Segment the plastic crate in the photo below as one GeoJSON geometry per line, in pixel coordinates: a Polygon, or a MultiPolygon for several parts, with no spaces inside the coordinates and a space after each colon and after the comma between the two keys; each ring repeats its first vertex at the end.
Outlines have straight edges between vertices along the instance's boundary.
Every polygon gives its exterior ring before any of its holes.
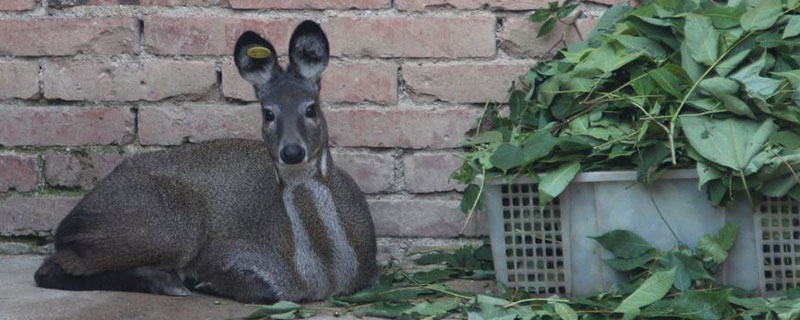
{"type": "Polygon", "coordinates": [[[718,274],[718,282],[750,290],[756,290],[765,295],[800,285],[800,203],[787,199],[765,198],[755,210],[743,199],[730,208],[713,207],[707,199],[705,191],[698,190],[696,170],[674,170],[666,173],[648,189],[636,181],[636,172],[630,171],[580,173],[559,198],[541,209],[536,185],[523,177],[510,185],[499,180],[487,182],[486,191],[491,240],[497,280],[513,288],[523,288],[532,293],[547,295],[578,296],[609,289],[613,284],[624,280],[621,274],[605,265],[603,261],[613,256],[590,238],[615,229],[631,230],[641,235],[655,247],[666,251],[678,244],[663,219],[667,221],[683,244],[694,247],[703,235],[716,233],[725,223],[738,223],[740,228],[736,243],[718,274]],[[659,216],[656,204],[665,218],[659,216]]]}

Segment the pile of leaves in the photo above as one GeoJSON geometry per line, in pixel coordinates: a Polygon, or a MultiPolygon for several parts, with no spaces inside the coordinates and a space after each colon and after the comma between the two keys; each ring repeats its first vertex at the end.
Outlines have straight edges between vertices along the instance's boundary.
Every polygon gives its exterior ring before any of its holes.
{"type": "MultiPolygon", "coordinates": [[[[394,266],[387,266],[377,287],[364,290],[351,296],[331,298],[328,302],[338,315],[347,314],[398,319],[438,319],[446,316],[476,320],[536,320],[665,319],[719,320],[724,319],[766,319],[787,320],[800,318],[800,290],[796,289],[771,298],[751,297],[751,293],[740,289],[716,286],[714,274],[727,255],[736,238],[738,228],[734,225],[727,225],[715,235],[705,235],[694,250],[682,245],[667,251],[658,250],[633,232],[621,230],[612,231],[594,239],[616,257],[605,261],[610,267],[626,274],[629,279],[606,291],[591,296],[567,299],[556,296],[536,297],[523,290],[510,290],[501,285],[497,291],[478,294],[458,292],[447,285],[448,279],[468,277],[491,270],[491,262],[486,269],[469,269],[469,265],[481,268],[486,267],[484,255],[489,246],[464,248],[453,254],[439,252],[423,256],[419,261],[423,263],[441,261],[440,268],[410,274],[394,266]]],[[[274,305],[261,307],[249,319],[297,319],[311,316],[315,313],[291,302],[280,302],[274,305]]]]}
{"type": "MultiPolygon", "coordinates": [[[[800,0],[652,0],[635,9],[623,3],[609,9],[584,41],[570,45],[553,59],[539,63],[511,89],[507,107],[487,104],[475,135],[467,139],[465,162],[451,177],[467,185],[461,209],[469,211],[480,207],[483,187],[478,175],[486,179],[502,178],[508,181],[526,175],[539,184],[540,195],[544,201],[558,196],[580,171],[637,170],[639,181],[649,185],[670,168],[696,168],[710,200],[717,205],[729,203],[738,194],[745,194],[753,203],[763,196],[800,198],[799,178],[795,172],[800,165],[800,8],[800,0]]],[[[570,10],[552,6],[531,15],[530,20],[552,24],[570,10]]]]}

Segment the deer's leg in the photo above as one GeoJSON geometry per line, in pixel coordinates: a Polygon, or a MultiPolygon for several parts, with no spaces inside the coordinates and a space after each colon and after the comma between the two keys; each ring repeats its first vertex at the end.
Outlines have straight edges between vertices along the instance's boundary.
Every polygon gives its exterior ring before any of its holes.
{"type": "Polygon", "coordinates": [[[270,304],[280,300],[274,288],[268,281],[262,271],[255,268],[249,268],[235,265],[225,270],[217,270],[202,276],[197,279],[198,283],[193,288],[194,290],[210,294],[217,295],[248,303],[270,304]]]}
{"type": "Polygon", "coordinates": [[[190,292],[175,273],[165,271],[146,266],[133,268],[128,270],[107,272],[92,275],[76,276],[68,273],[56,263],[47,259],[37,271],[34,276],[36,283],[41,287],[66,290],[101,290],[141,292],[177,296],[187,296],[190,292]]]}

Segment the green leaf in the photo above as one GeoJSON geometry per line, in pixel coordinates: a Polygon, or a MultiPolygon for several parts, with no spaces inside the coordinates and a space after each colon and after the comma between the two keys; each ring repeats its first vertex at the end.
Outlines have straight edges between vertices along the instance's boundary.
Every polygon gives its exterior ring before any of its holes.
{"type": "Polygon", "coordinates": [[[555,18],[551,17],[545,21],[540,28],[538,33],[537,34],[537,38],[540,38],[550,33],[555,27],[558,21],[555,18]]]}
{"type": "Polygon", "coordinates": [[[577,312],[568,305],[563,303],[558,302],[560,303],[555,303],[555,309],[557,313],[562,320],[579,320],[577,312]]]}
{"type": "Polygon", "coordinates": [[[789,174],[784,176],[765,182],[760,191],[766,196],[773,197],[783,197],[793,189],[798,183],[798,179],[792,174],[789,174]]]}
{"type": "Polygon", "coordinates": [[[423,271],[414,273],[411,277],[416,281],[422,283],[431,283],[438,282],[449,279],[455,272],[451,270],[441,269],[435,269],[428,271],[423,271]]]}
{"type": "Polygon", "coordinates": [[[800,7],[800,0],[787,0],[787,8],[791,10],[798,9],[796,8],[800,7]]]}
{"type": "Polygon", "coordinates": [[[526,163],[528,162],[535,161],[550,155],[558,140],[557,138],[553,137],[547,129],[541,129],[529,137],[525,140],[523,150],[523,158],[526,163]]]}
{"type": "Polygon", "coordinates": [[[526,93],[520,90],[516,90],[511,93],[509,99],[510,119],[515,120],[528,108],[528,101],[526,98],[526,93]]]}
{"type": "Polygon", "coordinates": [[[637,176],[638,180],[646,185],[649,185],[655,181],[659,174],[659,168],[664,161],[670,156],[670,149],[663,144],[659,143],[649,147],[638,154],[637,169],[637,176]]]}
{"type": "Polygon", "coordinates": [[[712,291],[698,292],[692,291],[683,293],[672,299],[658,301],[642,311],[642,315],[649,318],[658,317],[675,317],[683,319],[704,320],[719,320],[725,317],[728,306],[728,299],[730,296],[730,290],[721,290],[717,291],[712,291]]]}
{"type": "Polygon", "coordinates": [[[383,302],[377,302],[370,307],[364,308],[357,308],[353,310],[353,315],[360,317],[372,317],[395,318],[399,318],[406,311],[410,309],[415,306],[413,304],[405,303],[394,305],[383,302]]]}
{"type": "Polygon", "coordinates": [[[740,115],[746,116],[752,119],[757,119],[751,108],[743,101],[733,95],[727,94],[723,94],[718,97],[726,108],[733,113],[740,115]]]}
{"type": "Polygon", "coordinates": [[[551,11],[544,9],[538,9],[533,11],[533,13],[529,16],[527,20],[531,22],[540,23],[538,22],[543,22],[548,19],[551,15],[551,11]]]}
{"type": "Polygon", "coordinates": [[[461,211],[465,213],[469,213],[474,206],[476,210],[483,208],[483,198],[480,194],[480,186],[473,184],[469,184],[464,191],[460,206],[461,211]]]}
{"type": "Polygon", "coordinates": [[[652,265],[652,261],[657,258],[662,254],[657,250],[651,250],[643,255],[630,259],[616,258],[604,260],[607,265],[612,268],[619,271],[630,271],[639,268],[648,268],[652,265]]]}
{"type": "Polygon", "coordinates": [[[694,82],[698,81],[704,73],[705,69],[698,62],[694,60],[689,52],[688,43],[684,41],[682,42],[680,47],[681,61],[681,65],[686,72],[690,79],[694,82]]]}
{"type": "Polygon", "coordinates": [[[706,235],[698,242],[697,246],[709,259],[715,263],[720,264],[727,258],[729,249],[731,248],[735,241],[738,233],[738,225],[732,224],[727,224],[714,236],[706,235]]]}
{"type": "Polygon", "coordinates": [[[449,265],[454,266],[458,264],[454,256],[451,254],[437,252],[423,255],[415,261],[418,264],[423,265],[440,264],[445,263],[449,265]]]}
{"type": "Polygon", "coordinates": [[[659,68],[651,71],[648,74],[658,85],[668,93],[672,95],[677,98],[684,98],[679,85],[682,81],[670,71],[665,68],[659,68]]]}
{"type": "Polygon", "coordinates": [[[794,89],[800,89],[800,69],[796,69],[796,70],[787,71],[783,72],[775,72],[771,74],[786,78],[794,89]]]}
{"type": "Polygon", "coordinates": [[[667,271],[660,271],[653,273],[651,277],[646,280],[639,288],[626,298],[622,302],[613,312],[625,313],[640,309],[661,299],[667,294],[672,286],[675,279],[675,268],[667,271]]]}
{"type": "Polygon", "coordinates": [[[761,0],[759,4],[754,8],[745,12],[742,16],[740,21],[742,26],[745,31],[755,31],[768,29],[774,25],[782,13],[782,7],[781,0],[761,0]]]}
{"type": "Polygon", "coordinates": [[[704,185],[710,181],[721,178],[723,176],[722,172],[721,172],[712,166],[702,161],[697,161],[697,170],[699,178],[698,189],[701,189],[703,185],[704,185]]]}
{"type": "Polygon", "coordinates": [[[744,6],[716,6],[703,12],[703,15],[710,18],[715,28],[722,29],[726,29],[739,26],[741,17],[744,14],[745,10],[744,6]]]}
{"type": "Polygon", "coordinates": [[[666,57],[666,52],[662,46],[657,42],[644,37],[632,36],[622,34],[615,36],[615,39],[627,48],[635,52],[644,52],[645,55],[654,59],[662,59],[666,57]]]}
{"type": "Polygon", "coordinates": [[[641,256],[654,249],[649,243],[633,232],[625,230],[614,230],[597,237],[589,237],[597,241],[605,248],[613,253],[617,257],[625,259],[633,259],[641,256]]]}
{"type": "Polygon", "coordinates": [[[460,303],[460,299],[454,299],[450,300],[437,301],[432,303],[426,301],[418,304],[411,308],[402,312],[402,314],[409,314],[417,313],[423,316],[435,316],[444,314],[458,307],[460,303]]]}
{"type": "Polygon", "coordinates": [[[547,174],[538,185],[539,194],[542,201],[546,203],[555,198],[564,191],[564,190],[579,172],[581,168],[581,164],[577,161],[563,164],[553,171],[547,174]]]}
{"type": "Polygon", "coordinates": [[[487,143],[497,143],[502,142],[503,138],[503,134],[501,132],[494,130],[484,132],[473,138],[468,141],[468,145],[475,145],[487,143]]]}
{"type": "Polygon", "coordinates": [[[718,75],[722,77],[726,76],[731,72],[748,56],[751,51],[752,50],[748,49],[736,53],[723,60],[717,65],[715,69],[718,75]]]}
{"type": "Polygon", "coordinates": [[[573,5],[569,5],[559,8],[557,12],[556,13],[556,18],[561,19],[562,19],[570,15],[578,5],[576,4],[571,4],[573,5]]]}
{"type": "Polygon", "coordinates": [[[725,78],[719,77],[713,77],[702,80],[699,84],[699,87],[704,90],[709,92],[712,96],[718,97],[724,95],[730,95],[735,94],[739,89],[739,85],[736,81],[725,78]]]}
{"type": "Polygon", "coordinates": [[[723,120],[712,120],[706,117],[681,117],[681,122],[684,134],[693,148],[708,161],[740,171],[744,170],[755,155],[761,151],[770,135],[777,131],[777,126],[772,119],[768,119],[761,123],[753,121],[731,118],[723,120]]]}
{"type": "Polygon", "coordinates": [[[778,132],[769,137],[769,142],[776,145],[780,145],[790,149],[800,149],[800,134],[792,131],[784,130],[778,132]]]}
{"type": "Polygon", "coordinates": [[[555,97],[558,93],[559,89],[559,82],[556,77],[551,77],[542,83],[537,90],[537,102],[545,106],[550,106],[555,97]]]}
{"type": "Polygon", "coordinates": [[[693,58],[698,62],[706,65],[710,65],[717,59],[719,52],[719,34],[712,24],[711,19],[702,15],[694,14],[687,14],[684,28],[684,32],[686,39],[688,50],[693,58]]]}
{"type": "Polygon", "coordinates": [[[615,25],[628,15],[633,9],[626,3],[622,3],[613,6],[607,10],[605,12],[598,21],[595,27],[589,35],[587,39],[590,44],[593,42],[598,41],[600,37],[613,31],[615,25]]]}
{"type": "Polygon", "coordinates": [[[645,53],[641,52],[629,53],[625,50],[614,50],[608,43],[604,43],[598,48],[597,48],[589,54],[585,62],[586,66],[594,67],[606,73],[612,72],[620,68],[635,60],[645,53]]]}
{"type": "Polygon", "coordinates": [[[789,19],[788,23],[784,30],[782,37],[782,39],[784,39],[800,35],[800,15],[791,15],[789,19]]]}
{"type": "Polygon", "coordinates": [[[523,156],[522,150],[517,146],[507,143],[503,143],[505,144],[500,145],[490,158],[491,163],[496,167],[504,171],[507,171],[512,168],[522,165],[524,161],[523,156]]]}
{"type": "Polygon", "coordinates": [[[280,301],[270,305],[266,305],[260,306],[258,310],[257,310],[245,318],[248,319],[256,319],[269,318],[279,316],[287,316],[291,315],[290,319],[295,319],[294,315],[295,311],[299,310],[302,306],[296,303],[287,301],[280,301]]]}

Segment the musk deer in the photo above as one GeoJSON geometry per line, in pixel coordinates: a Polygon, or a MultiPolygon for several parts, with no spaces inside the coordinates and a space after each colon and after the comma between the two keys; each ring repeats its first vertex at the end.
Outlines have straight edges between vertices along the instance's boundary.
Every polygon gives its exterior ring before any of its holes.
{"type": "Polygon", "coordinates": [[[58,226],[55,233],[55,252],[44,261],[33,277],[40,287],[73,290],[102,290],[135,291],[180,296],[189,294],[187,287],[241,301],[267,303],[279,300],[305,301],[322,299],[330,295],[351,293],[374,283],[378,275],[374,229],[365,198],[352,178],[333,165],[329,149],[326,123],[319,106],[320,76],[329,61],[329,41],[318,24],[306,20],[296,28],[290,40],[288,68],[284,70],[279,66],[274,48],[268,41],[251,31],[244,32],[236,43],[234,58],[241,76],[253,85],[261,107],[263,141],[228,139],[190,145],[134,156],[126,160],[80,201],[58,226]]]}

